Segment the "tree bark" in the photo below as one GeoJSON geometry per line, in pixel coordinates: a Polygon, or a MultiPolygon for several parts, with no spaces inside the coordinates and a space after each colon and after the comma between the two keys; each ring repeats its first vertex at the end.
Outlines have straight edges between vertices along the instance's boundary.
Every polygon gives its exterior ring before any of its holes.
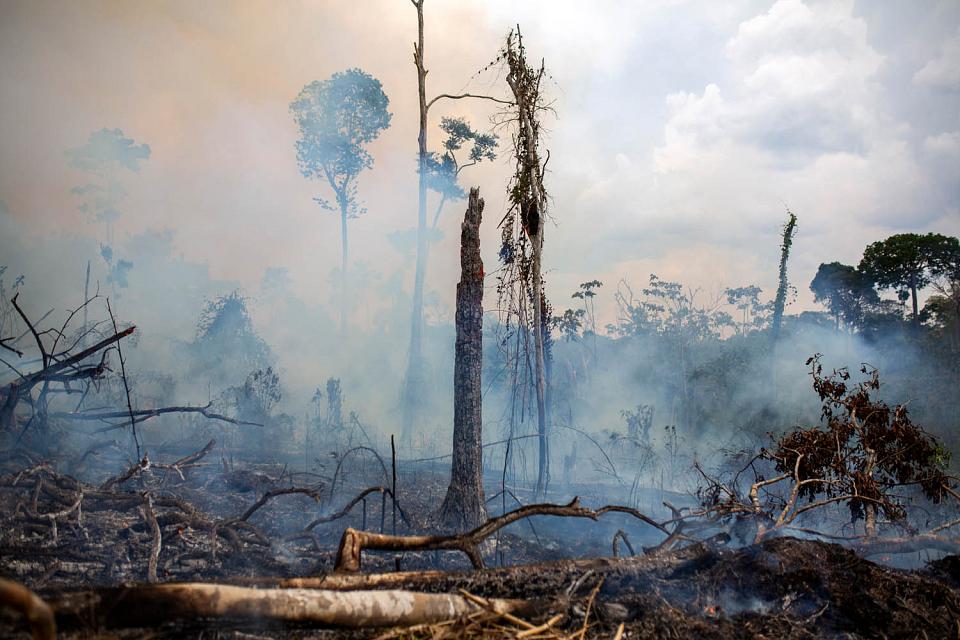
{"type": "MultiPolygon", "coordinates": [[[[508,36],[507,54],[510,71],[506,79],[515,98],[523,148],[517,148],[517,154],[524,173],[523,180],[526,191],[520,204],[523,226],[531,244],[531,269],[530,282],[534,319],[533,326],[535,353],[535,374],[539,444],[538,453],[538,472],[536,495],[542,498],[545,494],[549,480],[549,457],[547,425],[547,388],[544,342],[544,308],[542,274],[542,255],[547,201],[542,186],[542,170],[537,152],[539,128],[536,121],[536,115],[539,81],[534,84],[530,82],[532,72],[527,64],[518,28],[516,49],[508,36]]],[[[541,67],[539,77],[544,73],[541,67]]]]}
{"type": "Polygon", "coordinates": [[[56,636],[56,625],[53,612],[48,604],[33,592],[17,582],[0,578],[0,605],[14,609],[24,616],[31,628],[32,637],[37,640],[54,640],[56,636]]]}
{"type": "Polygon", "coordinates": [[[461,279],[457,286],[455,363],[454,378],[454,421],[451,481],[440,511],[440,520],[446,526],[459,530],[468,530],[480,525],[486,518],[482,473],[482,305],[484,276],[479,233],[484,202],[479,196],[479,189],[473,188],[470,192],[468,204],[461,230],[461,279]]]}
{"type": "Polygon", "coordinates": [[[417,249],[411,320],[411,332],[407,371],[403,381],[401,439],[408,447],[411,443],[413,426],[419,415],[422,402],[423,378],[422,332],[423,322],[423,302],[428,245],[426,207],[427,189],[426,180],[427,136],[427,105],[425,91],[425,80],[427,73],[424,64],[424,37],[423,0],[414,0],[418,22],[418,38],[414,50],[414,60],[417,71],[419,108],[418,161],[418,204],[417,249]]]}
{"type": "MultiPolygon", "coordinates": [[[[314,589],[259,589],[207,583],[181,583],[124,587],[99,591],[93,599],[75,598],[57,607],[57,614],[65,617],[76,616],[87,620],[92,613],[107,628],[159,625],[174,620],[188,621],[221,618],[308,624],[350,628],[363,628],[435,623],[476,612],[480,608],[461,595],[425,593],[396,590],[356,591],[334,591],[314,589]]],[[[491,602],[498,610],[508,612],[530,611],[527,601],[495,599],[491,602]]]]}
{"type": "Polygon", "coordinates": [[[918,302],[916,280],[915,276],[911,274],[910,281],[910,288],[912,303],[912,319],[914,328],[919,327],[918,302]]]}

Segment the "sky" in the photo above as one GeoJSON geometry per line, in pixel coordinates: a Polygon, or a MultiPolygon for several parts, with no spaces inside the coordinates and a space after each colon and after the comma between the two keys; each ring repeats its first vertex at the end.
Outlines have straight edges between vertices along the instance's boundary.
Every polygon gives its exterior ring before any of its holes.
{"type": "MultiPolygon", "coordinates": [[[[476,92],[505,98],[507,89],[501,69],[482,70],[495,58],[508,30],[519,23],[531,59],[544,58],[554,113],[544,121],[550,157],[546,179],[552,223],[546,230],[545,261],[548,294],[562,310],[579,283],[598,278],[606,284],[596,303],[601,326],[614,317],[613,290],[621,279],[641,288],[651,273],[698,288],[706,299],[729,287],[758,284],[771,299],[776,285],[779,237],[788,206],[800,219],[788,274],[799,293],[794,309],[814,308],[808,286],[820,262],[857,263],[866,244],[895,233],[931,231],[960,236],[960,1],[711,1],[425,0],[427,94],[476,92]]],[[[312,200],[331,197],[326,185],[299,174],[294,146],[298,133],[288,106],[305,84],[357,66],[379,79],[389,99],[393,125],[369,147],[376,164],[359,178],[359,194],[369,213],[349,225],[353,265],[412,286],[412,254],[395,237],[416,225],[417,89],[411,48],[416,36],[416,9],[406,0],[177,2],[4,0],[0,5],[0,196],[1,208],[36,235],[74,233],[97,238],[103,231],[80,213],[70,189],[89,178],[68,164],[67,150],[82,146],[94,130],[115,127],[152,150],[137,172],[122,177],[128,195],[115,231],[117,238],[170,229],[175,253],[207,267],[211,277],[256,288],[269,268],[285,267],[297,296],[327,306],[336,286],[329,273],[339,264],[339,221],[312,200]]],[[[483,225],[484,261],[493,272],[511,162],[504,156],[462,172],[464,186],[478,186],[487,203],[483,225]]],[[[459,225],[465,202],[447,206],[441,225],[445,238],[432,250],[428,288],[452,303],[457,278],[459,225]]],[[[430,112],[430,147],[439,148],[441,116],[460,116],[487,130],[498,107],[487,100],[440,101],[430,112]]],[[[17,238],[2,237],[1,257],[17,238]]]]}

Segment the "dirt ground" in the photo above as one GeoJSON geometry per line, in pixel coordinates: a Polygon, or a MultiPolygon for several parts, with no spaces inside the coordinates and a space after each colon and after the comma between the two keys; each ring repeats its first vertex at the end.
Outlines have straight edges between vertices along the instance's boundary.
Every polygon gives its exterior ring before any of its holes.
{"type": "MultiPolygon", "coordinates": [[[[404,572],[389,588],[436,593],[468,593],[481,598],[521,599],[531,604],[518,622],[491,614],[411,629],[316,629],[252,619],[145,619],[142,627],[123,605],[127,586],[145,582],[154,535],[142,507],[148,490],[163,539],[156,565],[159,582],[212,582],[269,586],[292,578],[330,575],[340,535],[346,526],[393,530],[393,505],[376,491],[342,518],[304,530],[318,512],[334,512],[363,488],[362,477],[347,477],[327,499],[298,494],[277,496],[240,525],[236,519],[284,474],[278,469],[221,470],[197,475],[160,474],[104,489],[102,483],[87,482],[21,462],[8,464],[0,480],[0,574],[33,589],[54,607],[62,638],[100,638],[409,637],[424,638],[509,637],[552,620],[551,626],[535,637],[643,638],[960,638],[960,558],[947,555],[911,572],[873,563],[836,544],[779,537],[757,545],[736,547],[724,538],[651,557],[641,555],[649,532],[639,523],[546,520],[514,523],[483,548],[489,569],[471,571],[465,558],[454,552],[364,553],[363,572],[404,572]],[[623,526],[639,556],[612,558],[610,531],[623,526]],[[82,511],[50,518],[74,504],[82,491],[82,511]]],[[[411,491],[400,493],[397,533],[421,530],[444,488],[441,477],[424,472],[411,491]]],[[[26,625],[10,611],[0,613],[0,637],[30,637],[26,625]]]]}

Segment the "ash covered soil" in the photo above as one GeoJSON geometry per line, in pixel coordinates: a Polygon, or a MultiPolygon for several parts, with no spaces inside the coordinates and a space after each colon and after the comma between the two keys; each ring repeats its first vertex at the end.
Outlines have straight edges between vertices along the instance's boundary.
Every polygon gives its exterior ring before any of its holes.
{"type": "MultiPolygon", "coordinates": [[[[486,548],[488,565],[500,557],[505,567],[471,571],[463,556],[452,552],[404,553],[401,561],[404,577],[389,588],[426,592],[468,593],[487,598],[512,598],[535,602],[532,612],[522,617],[534,626],[560,616],[543,638],[584,633],[587,638],[614,638],[621,624],[623,638],[960,638],[960,557],[947,555],[910,572],[871,562],[838,545],[785,537],[737,548],[703,542],[653,557],[610,558],[610,529],[588,521],[563,526],[539,517],[534,527],[517,522],[486,548]]],[[[523,629],[499,620],[479,627],[469,621],[407,630],[334,630],[237,619],[195,621],[169,620],[143,627],[117,626],[110,612],[123,606],[124,586],[145,582],[153,538],[135,482],[106,490],[48,470],[35,473],[11,473],[0,480],[0,575],[22,583],[42,596],[56,610],[60,637],[136,638],[355,637],[513,637],[523,629]],[[83,490],[83,511],[58,518],[55,532],[48,514],[68,509],[83,490]],[[97,604],[84,609],[73,606],[79,594],[97,604]]],[[[215,582],[266,586],[280,579],[331,574],[339,537],[346,525],[378,530],[381,522],[381,495],[370,494],[365,519],[361,503],[341,519],[315,526],[307,536],[303,529],[319,509],[308,495],[281,496],[264,505],[245,525],[229,525],[264,493],[256,484],[272,474],[267,469],[239,479],[225,473],[194,480],[167,479],[161,489],[153,488],[153,504],[164,539],[156,567],[160,582],[215,582]]],[[[441,478],[424,473],[408,496],[400,494],[403,511],[397,533],[421,530],[444,488],[441,478]]],[[[395,572],[396,554],[369,552],[363,556],[363,572],[395,572]]],[[[0,613],[0,637],[30,638],[28,626],[11,612],[0,613]]],[[[363,487],[347,482],[323,510],[335,512],[363,487]]],[[[642,525],[634,522],[629,530],[639,554],[642,525]]],[[[388,532],[392,526],[390,505],[382,517],[388,532]]]]}

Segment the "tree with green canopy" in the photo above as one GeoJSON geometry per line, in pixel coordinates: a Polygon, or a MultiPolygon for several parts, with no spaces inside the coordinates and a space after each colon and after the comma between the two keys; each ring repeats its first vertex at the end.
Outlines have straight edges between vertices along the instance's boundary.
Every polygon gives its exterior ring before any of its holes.
{"type": "Polygon", "coordinates": [[[960,262],[960,239],[933,233],[921,234],[907,233],[894,235],[884,240],[872,243],[865,250],[859,268],[879,289],[894,289],[902,303],[909,299],[912,303],[912,320],[916,328],[920,322],[917,292],[930,284],[937,278],[956,271],[960,262]]]}
{"type": "Polygon", "coordinates": [[[335,206],[322,197],[314,200],[324,209],[339,212],[341,225],[341,332],[346,332],[348,302],[347,296],[348,243],[347,222],[365,213],[357,194],[357,180],[361,172],[373,166],[373,157],[365,147],[389,127],[392,115],[387,109],[389,102],[379,80],[359,69],[352,69],[334,74],[328,79],[307,84],[289,107],[302,134],[296,145],[300,170],[304,177],[325,180],[335,196],[335,206]]]}
{"type": "Polygon", "coordinates": [[[430,152],[425,159],[426,181],[427,188],[439,194],[440,198],[432,223],[432,230],[436,230],[441,213],[447,201],[462,200],[467,195],[459,183],[459,175],[462,170],[483,161],[496,159],[497,135],[479,133],[465,120],[460,118],[443,117],[439,128],[447,135],[443,145],[443,153],[430,152]],[[465,146],[469,146],[469,152],[464,162],[456,155],[462,152],[465,146]]]}
{"type": "Polygon", "coordinates": [[[823,304],[827,307],[834,319],[836,328],[839,329],[841,321],[850,328],[857,326],[861,323],[866,306],[877,303],[879,299],[869,277],[854,267],[836,262],[822,263],[810,285],[815,301],[823,304]]]}

